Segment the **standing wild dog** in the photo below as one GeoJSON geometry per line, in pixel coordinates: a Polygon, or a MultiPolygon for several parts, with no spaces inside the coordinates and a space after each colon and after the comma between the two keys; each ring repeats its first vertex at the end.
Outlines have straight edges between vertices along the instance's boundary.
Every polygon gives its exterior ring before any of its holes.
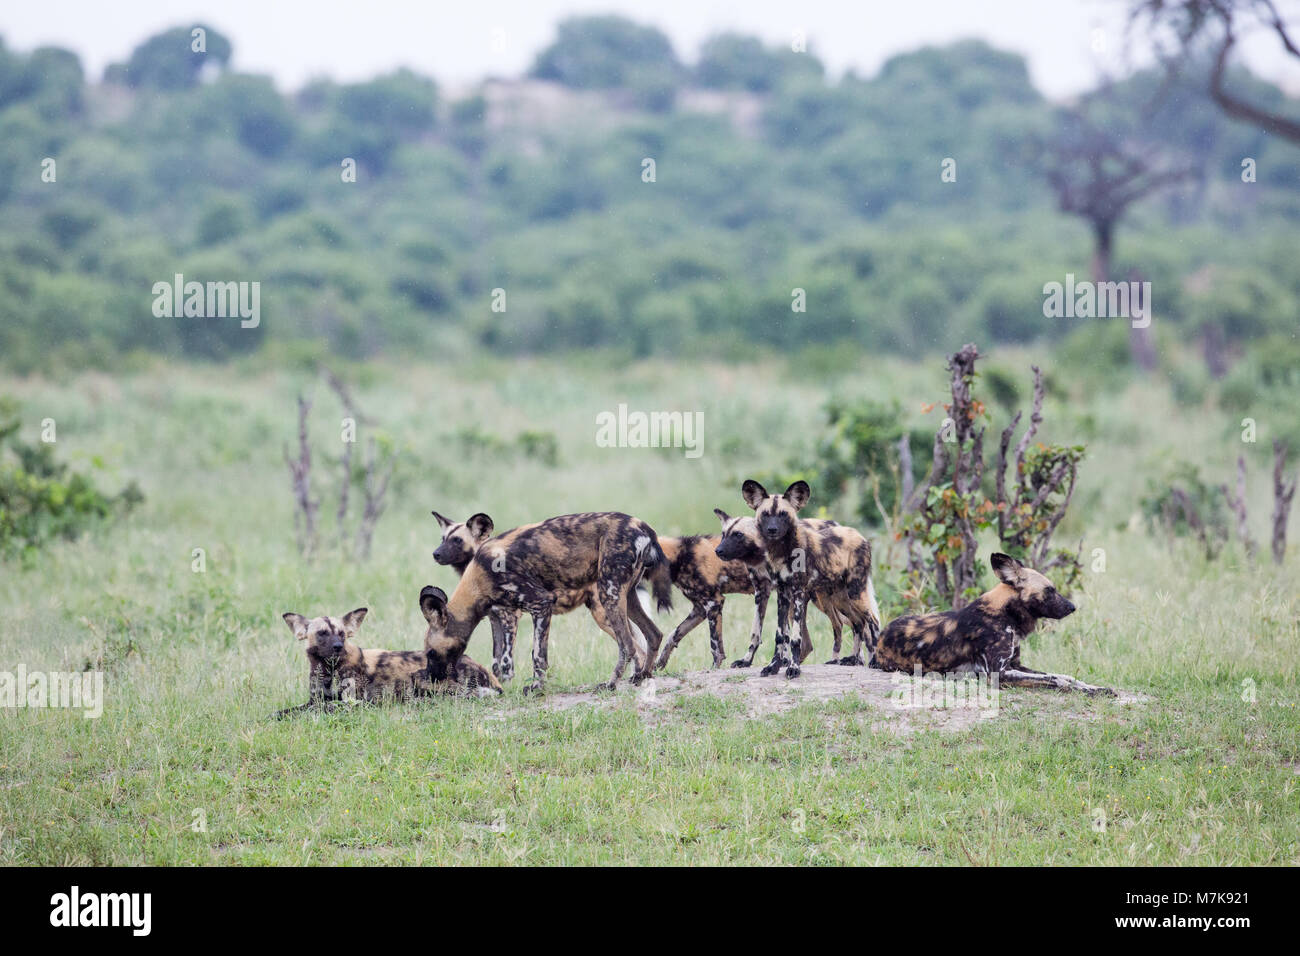
{"type": "Polygon", "coordinates": [[[1047,577],[1005,554],[993,553],[989,562],[1000,583],[960,610],[923,615],[906,615],[891,621],[882,633],[875,659],[876,666],[893,671],[998,673],[1001,683],[1051,687],[1114,695],[1108,688],[1093,687],[1065,675],[1046,674],[1020,665],[1020,644],[1042,618],[1061,619],[1074,612],[1075,605],[1058,592],[1047,577]]]}
{"type": "MultiPolygon", "coordinates": [[[[720,667],[725,657],[721,629],[721,613],[724,593],[753,593],[755,597],[755,616],[747,655],[731,663],[733,667],[749,667],[760,643],[772,582],[754,519],[742,519],[752,526],[749,534],[732,542],[726,550],[722,548],[723,535],[695,536],[679,539],[659,539],[669,559],[673,582],[693,604],[692,612],[667,640],[657,666],[661,670],[678,643],[699,621],[707,618],[710,626],[710,643],[715,667],[720,667]]],[[[835,639],[835,652],[839,652],[841,623],[833,609],[821,608],[831,621],[835,639]]],[[[812,643],[804,621],[800,662],[812,651],[812,643]]],[[[804,523],[816,529],[834,526],[836,522],[812,518],[804,523]]],[[[724,535],[734,520],[716,508],[714,513],[722,520],[724,535]]]]}
{"type": "Polygon", "coordinates": [[[392,651],[360,648],[353,640],[369,609],[360,607],[339,618],[324,616],[309,619],[295,612],[286,612],[283,617],[295,637],[306,642],[306,655],[309,661],[309,700],[307,704],[281,711],[277,716],[342,699],[374,701],[389,697],[407,698],[439,692],[450,693],[463,690],[483,696],[502,693],[502,688],[494,676],[467,656],[462,656],[450,681],[431,682],[428,678],[426,653],[419,651],[392,651]]]}
{"type": "Polygon", "coordinates": [[[671,583],[667,562],[653,529],[642,520],[615,511],[561,516],[499,534],[479,547],[450,599],[438,588],[425,587],[420,604],[431,624],[425,641],[430,677],[437,679],[456,666],[475,627],[495,605],[529,612],[534,627],[533,654],[534,681],[529,690],[542,690],[547,669],[549,628],[551,616],[587,606],[598,626],[616,641],[619,658],[607,687],[614,687],[630,661],[634,662],[634,684],[650,676],[662,635],[641,607],[633,589],[644,573],[651,581],[660,611],[671,608],[671,583]]]}
{"type": "Polygon", "coordinates": [[[785,668],[787,677],[797,677],[800,672],[797,656],[791,649],[792,619],[802,630],[809,601],[819,597],[849,624],[854,636],[853,654],[828,663],[863,666],[875,652],[881,622],[872,584],[872,555],[870,542],[854,529],[840,525],[814,530],[796,517],[811,495],[807,482],[796,481],[781,495],[769,495],[762,485],[751,479],[744,482],[741,495],[753,510],[768,565],[774,575],[778,600],[777,640],[773,659],[760,673],[767,677],[785,668]]]}
{"type": "MultiPolygon", "coordinates": [[[[432,514],[442,529],[442,540],[432,555],[439,564],[450,566],[462,576],[479,547],[492,536],[495,527],[492,519],[484,513],[476,513],[461,523],[453,522],[433,510],[432,514]]],[[[511,681],[514,671],[513,651],[520,612],[515,608],[493,607],[489,612],[493,643],[492,672],[502,681],[511,681]]]]}
{"type": "Polygon", "coordinates": [[[716,552],[721,536],[692,535],[678,538],[660,538],[659,542],[668,562],[671,580],[692,604],[689,614],[668,636],[655,667],[662,671],[680,641],[702,621],[708,620],[713,667],[721,667],[725,659],[721,622],[721,614],[726,594],[753,593],[755,600],[755,614],[752,629],[752,642],[760,639],[771,587],[770,578],[764,566],[752,567],[741,561],[722,559],[716,552]]]}

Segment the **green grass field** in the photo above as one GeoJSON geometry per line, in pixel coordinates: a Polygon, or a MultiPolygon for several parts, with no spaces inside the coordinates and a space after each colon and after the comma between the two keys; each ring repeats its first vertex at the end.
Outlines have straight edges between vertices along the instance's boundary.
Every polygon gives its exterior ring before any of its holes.
{"type": "MultiPolygon", "coordinates": [[[[134,515],[0,569],[0,670],[104,670],[106,699],[101,719],[61,710],[0,710],[0,862],[8,864],[597,863],[1300,864],[1300,603],[1294,547],[1285,566],[1248,562],[1234,543],[1211,562],[1194,543],[1153,537],[1134,520],[1146,479],[1174,456],[1197,462],[1214,481],[1227,479],[1241,446],[1237,416],[1177,403],[1161,381],[1092,388],[1038,355],[1065,391],[1047,404],[1045,437],[1089,444],[1078,494],[1058,541],[1084,543],[1085,585],[1076,614],[1032,639],[1025,662],[1144,695],[1139,703],[1005,690],[1002,713],[962,730],[892,728],[874,702],[852,696],[751,720],[732,700],[683,696],[658,720],[643,720],[630,689],[594,705],[555,710],[524,696],[531,630],[522,627],[519,673],[503,700],[434,700],[271,722],[270,712],[305,699],[307,662],[279,615],[371,609],[360,636],[363,646],[419,648],[424,628],[415,597],[426,582],[452,590],[456,576],[430,559],[439,538],[430,508],[456,517],[487,510],[499,529],[565,512],[616,508],[646,518],[662,535],[715,530],[714,507],[740,512],[739,482],[809,451],[830,395],[896,396],[915,423],[938,426],[921,404],[945,399],[942,357],[911,365],[882,359],[805,374],[795,362],[733,366],[598,361],[379,365],[354,369],[360,406],[405,452],[367,563],[348,561],[333,544],[340,410],[320,379],[261,367],[155,367],[128,376],[4,382],[23,403],[25,434],[32,440],[43,417],[58,422],[58,455],[112,490],[135,477],[147,499],[134,515]],[[597,448],[595,416],[625,401],[632,409],[704,411],[704,455],[688,460],[680,450],[597,448]],[[283,446],[295,440],[294,394],[311,388],[324,551],[310,563],[298,557],[283,446]],[[516,451],[517,435],[551,431],[559,444],[555,464],[516,451]],[[206,570],[192,571],[194,548],[204,549],[206,570]],[[1105,550],[1105,571],[1091,570],[1095,548],[1105,550]]],[[[609,676],[614,646],[581,611],[554,621],[550,689],[569,693],[609,676]]],[[[725,619],[729,657],[744,647],[752,605],[733,597],[725,619]]],[[[707,667],[707,634],[699,627],[675,654],[672,672],[707,667]]],[[[1251,517],[1262,537],[1270,501],[1261,459],[1252,458],[1251,517]]],[[[1029,354],[993,354],[1027,382],[1029,354]]],[[[886,618],[894,611],[889,567],[877,572],[886,618]]],[[[479,661],[491,660],[486,623],[468,648],[479,661]]],[[[819,648],[830,640],[824,618],[809,616],[819,648]]],[[[1268,413],[1260,411],[1261,446],[1268,442],[1268,413]]],[[[687,611],[679,599],[665,632],[687,611]]],[[[774,606],[761,655],[770,654],[774,606]]]]}

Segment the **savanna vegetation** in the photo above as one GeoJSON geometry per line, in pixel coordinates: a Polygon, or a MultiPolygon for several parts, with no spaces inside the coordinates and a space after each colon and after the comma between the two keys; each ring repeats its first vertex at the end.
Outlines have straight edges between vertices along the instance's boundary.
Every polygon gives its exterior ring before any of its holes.
{"type": "MultiPolygon", "coordinates": [[[[60,421],[59,453],[74,463],[101,454],[108,488],[139,480],[145,500],[129,518],[37,551],[27,571],[8,564],[0,578],[0,659],[44,670],[104,670],[105,715],[93,721],[74,711],[18,709],[0,715],[0,860],[11,863],[680,862],[1296,863],[1300,724],[1295,561],[1250,560],[1234,540],[1209,559],[1195,535],[1150,531],[1142,516],[1143,480],[1179,456],[1226,476],[1239,449],[1251,458],[1250,502],[1256,537],[1267,537],[1267,448],[1241,445],[1237,418],[1208,400],[1188,412],[1169,381],[1140,377],[1099,386],[1070,380],[1050,356],[990,349],[985,365],[1020,380],[1032,360],[1048,372],[1043,441],[1087,441],[1088,453],[1059,540],[1083,548],[1077,613],[1033,637],[1025,662],[1144,696],[1138,702],[1004,691],[1000,716],[954,732],[920,721],[901,733],[884,703],[854,694],[755,719],[740,702],[709,696],[683,697],[646,716],[632,688],[560,709],[546,703],[607,678],[615,649],[582,611],[553,622],[549,698],[526,698],[528,626],[520,637],[521,672],[500,701],[440,700],[272,722],[273,710],[306,699],[306,660],[279,615],[371,609],[360,636],[363,646],[419,648],[424,629],[415,598],[425,582],[451,590],[457,579],[429,556],[439,537],[430,509],[460,517],[486,509],[501,528],[566,510],[617,508],[641,514],[663,534],[713,530],[712,507],[740,512],[739,481],[802,449],[811,461],[827,429],[826,405],[898,402],[904,427],[933,434],[949,382],[941,363],[869,357],[849,370],[811,372],[801,361],[697,365],[650,358],[610,371],[601,362],[546,359],[350,365],[356,402],[393,444],[398,462],[368,562],[334,539],[339,404],[316,375],[243,361],[214,374],[159,364],[137,374],[18,382],[22,406],[60,421]],[[647,408],[679,404],[705,413],[704,450],[597,448],[594,417],[616,397],[647,408]],[[294,447],[296,394],[312,394],[322,546],[311,560],[300,558],[283,446],[294,447]],[[555,458],[527,454],[514,439],[542,423],[555,435],[555,458]]],[[[876,529],[878,591],[886,617],[910,607],[902,550],[876,529]]],[[[679,647],[668,676],[710,665],[703,627],[679,647]]],[[[734,597],[723,618],[729,652],[747,643],[749,602],[734,597]]],[[[848,521],[853,513],[814,489],[813,503],[848,521]]],[[[478,661],[491,657],[486,624],[468,647],[478,661]]],[[[809,616],[818,647],[830,646],[825,619],[809,616]]],[[[657,620],[666,631],[687,611],[681,600],[657,620]]],[[[981,533],[983,557],[998,539],[981,533]]]]}
{"type": "MultiPolygon", "coordinates": [[[[762,351],[846,347],[898,354],[951,350],[963,342],[1059,341],[1084,320],[1043,320],[1042,285],[1088,271],[1095,241],[1087,220],[1058,210],[1050,148],[1077,135],[1080,117],[1131,152],[1157,151],[1190,175],[1131,206],[1114,228],[1111,274],[1151,280],[1158,326],[1178,338],[1206,337],[1232,363],[1249,340],[1293,333],[1299,288],[1290,227],[1300,201],[1300,147],[1220,113],[1203,87],[1209,64],[1193,57],[1173,82],[1158,68],[1106,86],[1066,109],[1043,99],[1020,57],[972,40],[895,56],[874,75],[828,78],[813,49],[798,53],[734,33],[714,37],[689,61],[659,31],[611,16],[566,21],[529,74],[453,93],[409,69],[354,84],[321,79],[293,92],[229,68],[233,44],[211,25],[197,54],[189,25],[149,38],[101,77],[88,77],[72,51],[0,49],[0,360],[12,371],[128,366],[140,351],[211,360],[273,346],[293,354],[527,354],[599,347],[630,356],[701,353],[730,358],[762,351]],[[179,273],[194,281],[260,281],[262,322],[250,330],[229,319],[156,319],[151,288],[179,273]],[[794,289],[804,290],[806,312],[791,312],[794,289]],[[355,161],[355,182],[345,182],[344,160],[355,161]]],[[[1237,89],[1285,113],[1300,106],[1240,68],[1230,76],[1237,89]]]]}
{"type": "MultiPolygon", "coordinates": [[[[1289,479],[1300,444],[1294,245],[1300,166],[1298,147],[1214,108],[1205,84],[1214,61],[1190,58],[1181,77],[1141,73],[1063,107],[1041,97],[1020,58],[973,40],[896,56],[875,75],[828,78],[815,56],[726,33],[687,59],[659,31],[614,17],[566,22],[526,76],[455,93],[410,70],[351,84],[322,79],[292,93],[231,68],[233,44],[210,25],[197,55],[189,25],[149,38],[97,78],[69,51],[0,49],[0,462],[0,670],[103,672],[104,712],[0,707],[0,863],[870,863],[1295,864],[1300,861],[1300,608],[1294,552],[1271,558],[1274,441],[1289,479]],[[485,510],[499,530],[567,511],[614,509],[638,514],[664,535],[716,531],[715,506],[740,514],[744,478],[812,483],[811,514],[855,524],[872,538],[882,614],[943,606],[993,584],[986,557],[997,548],[1047,560],[1080,609],[1030,638],[1025,663],[1124,691],[1120,699],[1006,691],[998,715],[953,728],[924,710],[901,722],[882,700],[854,693],[757,714],[736,697],[680,694],[652,707],[633,689],[587,694],[609,671],[615,648],[582,611],[553,621],[548,697],[525,697],[529,627],[521,628],[519,675],[500,700],[440,699],[270,720],[273,711],[306,699],[307,662],[279,615],[368,608],[362,646],[421,647],[420,586],[456,587],[455,573],[434,563],[435,509],[456,519],[485,510]],[[1125,147],[1151,142],[1190,173],[1124,207],[1106,269],[1153,283],[1152,327],[1140,341],[1125,319],[1045,319],[1043,284],[1093,271],[1098,241],[1088,218],[1065,211],[1043,160],[1082,123],[1125,147]],[[981,475],[962,484],[930,466],[954,398],[944,359],[972,340],[982,353],[959,423],[985,429],[981,475]],[[152,287],[179,274],[197,281],[260,281],[262,320],[155,317],[152,287]],[[596,417],[619,406],[702,413],[703,451],[599,446],[596,417]],[[1004,490],[996,484],[998,441],[1016,414],[1004,490]],[[1015,447],[1041,401],[1041,422],[1019,457],[1015,447]],[[1046,511],[1014,507],[1046,486],[1046,511]]],[[[703,627],[676,650],[667,677],[697,672],[711,663],[703,627]]],[[[1286,115],[1297,103],[1237,69],[1233,89],[1286,115]]],[[[723,616],[729,653],[747,643],[751,606],[737,595],[723,616]]],[[[488,626],[480,625],[468,653],[490,660],[488,626]]],[[[819,649],[831,640],[824,617],[808,619],[819,649]]],[[[953,450],[970,464],[974,438],[962,431],[953,450]]]]}

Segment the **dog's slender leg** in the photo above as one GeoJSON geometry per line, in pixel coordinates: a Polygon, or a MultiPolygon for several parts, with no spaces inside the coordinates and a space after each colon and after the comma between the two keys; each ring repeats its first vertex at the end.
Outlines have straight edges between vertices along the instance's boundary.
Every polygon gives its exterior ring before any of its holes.
{"type": "Polygon", "coordinates": [[[623,651],[610,683],[612,689],[622,676],[624,668],[629,661],[634,665],[630,681],[637,685],[650,676],[653,665],[652,650],[644,639],[640,642],[646,646],[639,646],[637,636],[633,632],[625,606],[627,600],[638,601],[630,586],[622,594],[612,597],[602,594],[601,601],[606,616],[623,651]]]}
{"type": "Polygon", "coordinates": [[[508,655],[507,645],[508,641],[507,632],[508,626],[507,622],[512,613],[502,608],[494,607],[489,610],[489,618],[492,634],[493,656],[492,671],[499,680],[505,680],[502,671],[502,662],[508,655]]]}
{"type": "Polygon", "coordinates": [[[799,672],[798,665],[794,663],[791,647],[791,619],[794,597],[791,586],[780,584],[777,588],[777,620],[776,641],[773,660],[760,671],[761,676],[771,676],[777,674],[784,666],[787,670],[787,676],[798,676],[799,672]],[[794,674],[788,673],[793,668],[794,674]]]}
{"type": "Polygon", "coordinates": [[[850,626],[854,640],[853,653],[839,659],[838,663],[843,666],[862,666],[866,663],[862,655],[863,646],[866,642],[865,635],[865,621],[850,619],[850,626]]]}
{"type": "Polygon", "coordinates": [[[499,672],[497,672],[498,661],[494,661],[494,672],[500,682],[509,682],[514,677],[514,651],[521,612],[512,608],[494,609],[499,612],[499,617],[502,630],[501,654],[499,661],[499,672]]]}
{"type": "Polygon", "coordinates": [[[833,644],[833,658],[839,659],[841,649],[843,621],[838,612],[832,608],[832,614],[828,615],[834,639],[833,644]]]}
{"type": "Polygon", "coordinates": [[[873,618],[869,611],[863,609],[864,595],[858,594],[851,603],[848,610],[848,622],[853,635],[853,650],[851,654],[840,659],[839,663],[844,666],[866,666],[874,655],[873,618]]]}
{"type": "Polygon", "coordinates": [[[750,646],[746,655],[732,663],[732,667],[750,667],[761,641],[763,626],[770,595],[770,586],[766,580],[761,581],[751,574],[751,579],[754,583],[755,607],[755,614],[751,632],[750,646]]]}
{"type": "Polygon", "coordinates": [[[309,682],[309,702],[314,703],[337,700],[340,695],[340,682],[338,677],[336,664],[327,659],[326,661],[313,661],[310,669],[309,682]]]}
{"type": "Polygon", "coordinates": [[[805,617],[800,623],[801,640],[797,657],[797,662],[801,664],[811,653],[814,648],[813,643],[808,631],[805,617]]]}
{"type": "Polygon", "coordinates": [[[525,689],[529,692],[541,693],[544,689],[548,660],[549,626],[555,599],[551,598],[540,602],[529,610],[533,625],[533,645],[532,650],[533,672],[533,682],[525,689]]]}
{"type": "MultiPolygon", "coordinates": [[[[806,616],[809,593],[797,587],[791,598],[791,612],[794,618],[791,628],[787,630],[787,635],[793,635],[795,627],[806,636],[806,616]]],[[[802,659],[800,653],[802,639],[798,647],[789,639],[786,646],[787,662],[785,675],[788,679],[798,677],[801,672],[800,664],[802,659]]]]}
{"type": "Polygon", "coordinates": [[[304,711],[316,706],[315,702],[310,701],[303,704],[283,709],[278,711],[272,715],[272,719],[278,720],[283,719],[287,716],[304,711]]]}
{"type": "Polygon", "coordinates": [[[1082,692],[1090,696],[1118,696],[1112,688],[1087,684],[1068,675],[1055,674],[1042,672],[1029,672],[1022,670],[1005,669],[999,676],[999,683],[1004,686],[1018,686],[1082,692]]]}
{"type": "Polygon", "coordinates": [[[1013,655],[1007,666],[1007,669],[1014,670],[1026,673],[1045,673],[1023,665],[1020,658],[1020,648],[1018,645],[1013,655]]]}
{"type": "Polygon", "coordinates": [[[662,634],[655,623],[644,610],[634,589],[629,589],[624,604],[628,618],[644,638],[646,646],[643,670],[647,677],[655,666],[655,655],[663,640],[662,634]]]}
{"type": "Polygon", "coordinates": [[[725,660],[725,652],[721,622],[722,610],[722,600],[720,595],[717,602],[711,604],[708,610],[708,622],[710,634],[710,648],[712,656],[714,669],[720,668],[725,660]]]}
{"type": "MultiPolygon", "coordinates": [[[[639,632],[644,642],[644,661],[639,666],[643,676],[649,676],[654,669],[658,652],[663,640],[663,634],[642,606],[635,588],[628,588],[623,604],[624,615],[639,632]]],[[[634,645],[640,648],[640,643],[634,641],[634,645]]]]}
{"type": "Polygon", "coordinates": [[[671,655],[684,637],[689,632],[704,620],[706,616],[699,604],[693,602],[692,607],[686,618],[678,625],[666,640],[656,665],[657,669],[662,670],[666,665],[671,655]]]}
{"type": "MultiPolygon", "coordinates": [[[[881,623],[875,614],[869,610],[866,615],[865,629],[866,633],[866,658],[868,666],[874,666],[881,632],[881,623]]],[[[872,606],[875,604],[873,597],[872,606]]]]}
{"type": "Polygon", "coordinates": [[[610,620],[604,604],[600,599],[593,595],[588,597],[586,604],[597,626],[614,640],[618,651],[618,659],[612,680],[597,684],[597,690],[608,690],[614,688],[626,665],[631,653],[626,643],[615,630],[610,620]]]}

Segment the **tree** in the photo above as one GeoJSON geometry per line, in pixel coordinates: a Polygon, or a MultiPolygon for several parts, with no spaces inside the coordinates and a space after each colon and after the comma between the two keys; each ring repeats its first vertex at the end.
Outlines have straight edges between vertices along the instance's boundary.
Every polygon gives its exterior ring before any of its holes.
{"type": "MultiPolygon", "coordinates": [[[[1166,156],[1164,151],[1128,131],[1133,119],[1115,115],[1112,87],[1104,87],[1100,94],[1086,99],[1080,108],[1059,112],[1056,133],[1042,148],[1044,176],[1055,193],[1060,211],[1081,217],[1090,225],[1094,242],[1092,278],[1096,284],[1110,282],[1115,230],[1132,205],[1166,188],[1198,176],[1200,171],[1191,162],[1166,156]],[[1094,111],[1103,114],[1096,120],[1090,113],[1094,111]]],[[[1149,324],[1131,327],[1131,353],[1137,366],[1149,371],[1158,364],[1149,324]]],[[[1140,281],[1140,275],[1132,274],[1128,281],[1140,281]]]]}
{"type": "Polygon", "coordinates": [[[435,82],[408,69],[401,69],[367,82],[343,86],[337,94],[337,111],[351,122],[375,127],[397,136],[414,136],[434,129],[436,115],[437,89],[435,82]]]}
{"type": "Polygon", "coordinates": [[[1262,29],[1274,33],[1288,55],[1300,61],[1300,48],[1292,38],[1273,0],[1137,0],[1129,11],[1130,32],[1145,23],[1160,59],[1171,73],[1176,72],[1204,46],[1212,50],[1213,66],[1208,75],[1208,93],[1227,115],[1294,142],[1300,144],[1300,118],[1229,91],[1225,83],[1229,60],[1240,37],[1254,30],[1262,29]]]}
{"type": "Polygon", "coordinates": [[[34,103],[38,112],[44,119],[51,120],[79,113],[82,105],[84,82],[84,72],[79,58],[73,51],[52,47],[44,47],[33,51],[27,60],[26,69],[31,78],[34,103]]]}
{"type": "Polygon", "coordinates": [[[25,56],[8,52],[0,41],[0,110],[20,102],[30,103],[42,120],[56,120],[79,112],[82,104],[84,85],[84,73],[79,57],[71,51],[55,47],[41,47],[25,56]]]}
{"type": "Polygon", "coordinates": [[[1092,230],[1094,241],[1092,275],[1095,282],[1109,281],[1116,228],[1131,206],[1161,190],[1194,177],[1198,171],[1192,164],[1165,156],[1158,147],[1112,131],[1114,127],[1097,122],[1089,115],[1089,108],[1099,101],[1090,99],[1083,107],[1059,112],[1056,132],[1047,142],[1040,144],[1045,178],[1056,195],[1060,211],[1083,218],[1092,230]]]}
{"type": "Polygon", "coordinates": [[[203,90],[198,108],[206,115],[208,124],[225,127],[226,135],[233,135],[240,143],[261,157],[279,156],[293,139],[296,127],[294,117],[287,104],[277,91],[269,77],[237,74],[223,77],[203,90]]]}
{"type": "Polygon", "coordinates": [[[628,86],[634,77],[651,73],[675,80],[681,75],[682,67],[667,36],[656,28],[641,25],[620,16],[570,17],[559,24],[555,41],[538,55],[531,72],[535,78],[556,81],[575,88],[607,89],[628,86]]]}
{"type": "Polygon", "coordinates": [[[222,71],[228,65],[233,46],[225,36],[211,27],[197,25],[193,27],[176,27],[148,39],[133,51],[122,72],[123,78],[131,87],[147,87],[166,90],[177,90],[197,86],[203,68],[215,66],[222,71]],[[193,50],[196,43],[193,30],[203,30],[203,51],[193,50]]]}
{"type": "Polygon", "coordinates": [[[789,49],[769,49],[757,38],[736,33],[721,33],[708,38],[702,46],[695,72],[697,82],[703,87],[723,89],[742,89],[756,93],[766,93],[777,87],[788,75],[801,74],[819,78],[823,75],[823,63],[810,53],[797,53],[789,49]]]}

